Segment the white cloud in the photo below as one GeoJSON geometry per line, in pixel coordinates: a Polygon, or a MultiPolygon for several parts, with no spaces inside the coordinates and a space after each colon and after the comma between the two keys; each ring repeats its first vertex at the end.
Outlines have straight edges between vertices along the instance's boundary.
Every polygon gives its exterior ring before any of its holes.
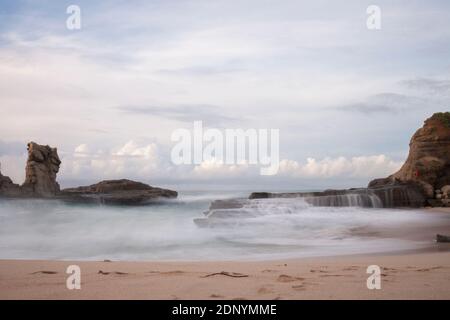
{"type": "Polygon", "coordinates": [[[209,178],[217,178],[221,179],[226,178],[235,178],[250,174],[253,168],[246,164],[234,165],[226,165],[221,161],[214,159],[203,161],[200,165],[196,165],[188,174],[188,176],[193,176],[193,177],[202,179],[209,178]]]}
{"type": "Polygon", "coordinates": [[[160,176],[162,172],[162,168],[158,146],[154,143],[141,145],[132,140],[121,146],[112,149],[108,151],[99,150],[95,150],[86,144],[82,144],[76,147],[73,152],[65,155],[62,160],[62,166],[60,172],[61,178],[66,179],[76,179],[88,177],[92,179],[139,177],[144,180],[150,176],[160,176]]]}
{"type": "Polygon", "coordinates": [[[279,171],[281,175],[292,175],[296,177],[330,178],[347,176],[348,177],[365,177],[369,178],[378,177],[383,177],[393,173],[400,168],[403,162],[396,162],[382,154],[381,155],[365,156],[361,156],[349,158],[344,157],[330,158],[326,158],[319,160],[312,158],[308,158],[305,163],[300,163],[294,160],[287,160],[285,159],[280,162],[280,167],[279,171]]]}

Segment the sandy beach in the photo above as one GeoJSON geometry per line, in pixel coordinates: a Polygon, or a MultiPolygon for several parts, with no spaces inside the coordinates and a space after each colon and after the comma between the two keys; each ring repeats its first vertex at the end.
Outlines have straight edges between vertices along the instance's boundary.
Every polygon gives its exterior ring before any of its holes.
{"type": "Polygon", "coordinates": [[[0,299],[7,299],[450,299],[450,256],[449,247],[439,245],[436,252],[408,253],[385,255],[335,257],[278,261],[250,262],[83,262],[49,261],[30,261],[6,260],[0,261],[0,299]],[[80,290],[67,290],[66,285],[66,268],[72,264],[79,265],[82,273],[80,290]],[[373,264],[380,265],[382,272],[380,290],[368,290],[366,284],[367,276],[366,267],[373,264]]]}

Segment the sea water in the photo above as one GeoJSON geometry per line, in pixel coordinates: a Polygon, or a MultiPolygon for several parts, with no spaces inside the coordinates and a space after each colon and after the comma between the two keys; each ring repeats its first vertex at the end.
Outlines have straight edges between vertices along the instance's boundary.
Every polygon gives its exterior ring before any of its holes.
{"type": "Polygon", "coordinates": [[[301,199],[257,199],[245,208],[248,214],[232,218],[211,227],[200,227],[194,223],[194,219],[202,218],[213,200],[249,196],[246,192],[190,192],[181,192],[178,199],[147,206],[127,207],[123,206],[77,205],[51,200],[0,200],[0,259],[122,260],[247,260],[289,258],[393,251],[420,248],[427,245],[426,241],[407,240],[393,237],[385,238],[354,231],[366,228],[377,229],[438,224],[439,215],[435,215],[419,210],[404,210],[351,207],[326,207],[314,206],[301,199]]]}

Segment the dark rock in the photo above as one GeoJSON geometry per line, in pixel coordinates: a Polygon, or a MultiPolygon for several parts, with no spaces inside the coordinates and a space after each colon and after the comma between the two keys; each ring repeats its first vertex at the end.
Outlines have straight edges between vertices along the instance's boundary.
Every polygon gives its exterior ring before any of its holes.
{"type": "Polygon", "coordinates": [[[5,196],[10,197],[19,196],[20,194],[20,188],[18,184],[14,184],[10,178],[6,176],[3,176],[0,171],[0,196],[5,196]]]}
{"type": "Polygon", "coordinates": [[[249,197],[249,199],[259,199],[270,198],[272,194],[268,192],[253,192],[249,197]]]}
{"type": "Polygon", "coordinates": [[[450,236],[448,236],[437,234],[436,236],[436,240],[437,242],[448,243],[450,242],[450,236]]]}
{"type": "Polygon", "coordinates": [[[116,205],[142,205],[154,202],[163,198],[176,198],[178,194],[176,191],[153,187],[143,183],[125,179],[119,180],[107,180],[88,186],[64,189],[59,193],[58,198],[67,201],[77,203],[96,203],[116,205]]]}

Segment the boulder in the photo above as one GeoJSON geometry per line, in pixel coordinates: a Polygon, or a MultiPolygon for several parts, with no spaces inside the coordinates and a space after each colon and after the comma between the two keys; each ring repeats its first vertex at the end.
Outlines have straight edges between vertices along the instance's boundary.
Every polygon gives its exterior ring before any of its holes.
{"type": "Polygon", "coordinates": [[[48,146],[41,145],[31,142],[27,144],[28,156],[26,167],[26,172],[25,181],[22,185],[21,188],[23,194],[28,196],[47,197],[54,197],[60,190],[60,186],[56,181],[56,177],[61,163],[56,148],[52,148],[48,146]]]}
{"type": "Polygon", "coordinates": [[[165,199],[176,198],[178,194],[174,191],[150,186],[146,184],[126,179],[122,179],[120,180],[105,180],[93,185],[74,188],[63,189],[60,193],[57,198],[70,202],[79,203],[95,203],[117,205],[142,205],[152,203],[158,200],[165,199]]]}

